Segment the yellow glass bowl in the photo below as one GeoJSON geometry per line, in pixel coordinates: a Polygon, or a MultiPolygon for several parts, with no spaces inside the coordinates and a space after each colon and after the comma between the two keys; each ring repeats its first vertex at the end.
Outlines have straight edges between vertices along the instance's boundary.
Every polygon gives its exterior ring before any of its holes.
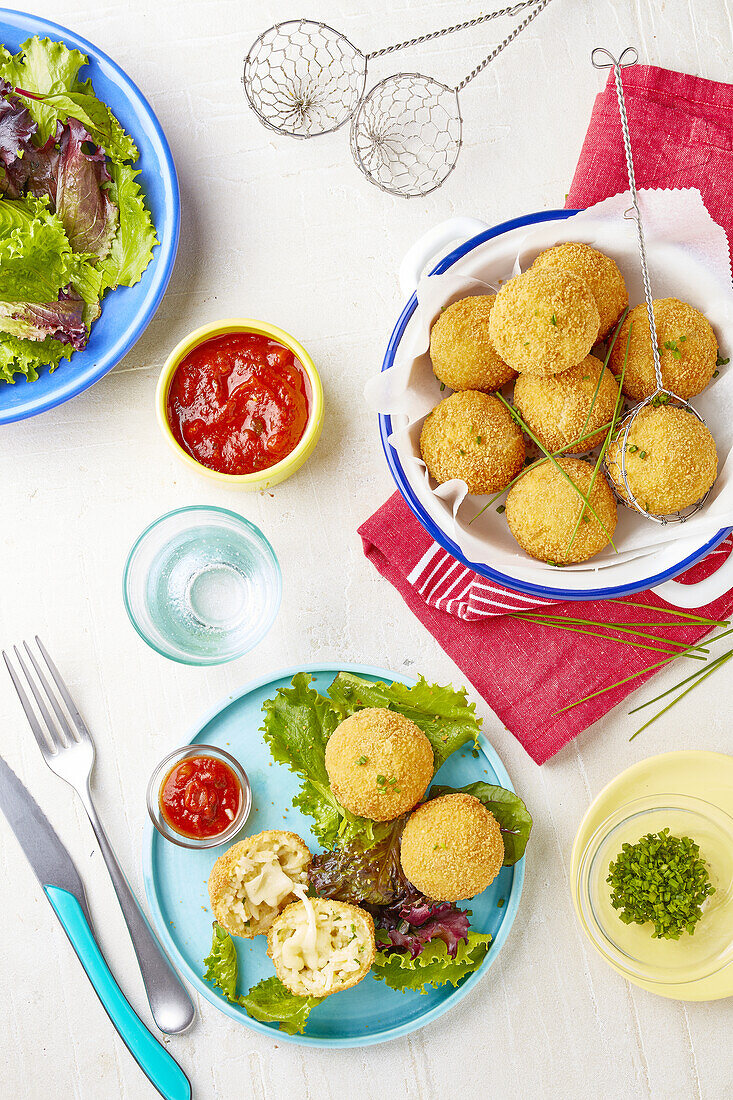
{"type": "Polygon", "coordinates": [[[263,490],[283,482],[301,467],[315,448],[322,430],[324,410],[324,397],[320,377],[311,357],[302,345],[285,331],[274,325],[250,318],[229,318],[199,327],[178,343],[168,356],[158,381],[156,392],[156,415],[163,435],[180,459],[191,468],[222,484],[247,491],[263,490]],[[213,338],[240,332],[265,336],[287,347],[299,361],[308,379],[310,388],[308,421],[302,437],[293,451],[283,459],[267,469],[247,474],[228,474],[211,469],[201,464],[180,445],[173,434],[167,415],[167,400],[172,379],[182,360],[195,348],[213,338]]]}

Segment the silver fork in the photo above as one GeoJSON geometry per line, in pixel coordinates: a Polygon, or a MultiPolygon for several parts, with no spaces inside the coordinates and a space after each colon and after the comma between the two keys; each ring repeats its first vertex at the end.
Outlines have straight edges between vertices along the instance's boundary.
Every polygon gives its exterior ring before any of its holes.
{"type": "Polygon", "coordinates": [[[58,691],[57,695],[30,647],[24,641],[23,646],[36,674],[36,680],[16,645],[14,651],[16,659],[25,676],[45,726],[45,731],[6,652],[2,655],[42,755],[49,768],[76,790],[88,814],[115,889],[137,958],[153,1018],[161,1031],[171,1034],[183,1032],[195,1018],[193,1003],[155,936],[126,879],[107,837],[92,800],[90,781],[95,759],[95,747],[89,732],[62,678],[40,639],[36,636],[35,641],[58,691]],[[67,708],[69,721],[59,701],[58,694],[67,708]],[[47,703],[51,706],[56,718],[51,715],[47,703]]]}

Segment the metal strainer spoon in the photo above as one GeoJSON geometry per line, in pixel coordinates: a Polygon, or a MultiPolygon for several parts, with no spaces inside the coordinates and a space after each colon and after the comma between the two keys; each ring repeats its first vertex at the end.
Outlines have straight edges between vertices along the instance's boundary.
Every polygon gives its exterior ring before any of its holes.
{"type": "Polygon", "coordinates": [[[275,25],[262,33],[250,48],[244,62],[243,85],[250,105],[264,125],[279,133],[304,139],[331,132],[342,126],[353,116],[363,96],[369,62],[379,57],[475,26],[505,15],[514,15],[539,1],[523,0],[512,6],[365,54],[342,33],[323,23],[305,19],[289,20],[275,25]]]}
{"type": "MultiPolygon", "coordinates": [[[[626,215],[636,222],[640,262],[650,333],[656,383],[655,391],[636,406],[621,420],[616,437],[620,443],[620,471],[615,463],[615,476],[620,472],[625,490],[624,502],[646,517],[661,525],[684,522],[701,509],[711,489],[698,501],[683,510],[669,514],[656,514],[643,507],[634,494],[630,486],[626,468],[627,441],[633,424],[644,408],[669,404],[690,413],[704,425],[704,420],[692,405],[665,387],[663,380],[650,281],[648,271],[644,233],[635,179],[628,122],[622,80],[622,69],[637,63],[638,55],[635,48],[627,47],[617,60],[607,49],[595,48],[591,56],[593,66],[598,69],[613,69],[618,100],[630,191],[633,205],[626,215]]],[[[606,471],[614,478],[606,458],[606,471]]]]}
{"type": "Polygon", "coordinates": [[[244,62],[243,83],[248,102],[262,123],[275,132],[306,139],[335,131],[352,118],[351,147],[355,161],[370,181],[385,191],[409,197],[426,194],[440,186],[455,165],[461,147],[462,125],[458,95],[536,16],[551,0],[524,0],[511,6],[364,55],[346,36],[323,23],[303,19],[284,22],[267,29],[253,44],[244,62]],[[383,80],[364,97],[368,65],[373,59],[505,16],[515,15],[529,7],[534,9],[484,60],[455,87],[449,87],[432,78],[414,73],[401,73],[383,80]]]}

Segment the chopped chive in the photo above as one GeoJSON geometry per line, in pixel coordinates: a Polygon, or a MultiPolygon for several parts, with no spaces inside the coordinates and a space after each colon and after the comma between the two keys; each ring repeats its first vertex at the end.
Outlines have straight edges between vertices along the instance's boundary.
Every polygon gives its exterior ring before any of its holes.
{"type": "MultiPolygon", "coordinates": [[[[639,455],[640,459],[646,459],[647,457],[647,452],[643,450],[639,452],[639,455]]],[[[648,507],[647,510],[648,512],[648,507]]]]}
{"type": "Polygon", "coordinates": [[[557,321],[555,313],[553,313],[551,317],[551,323],[553,326],[557,326],[557,321]]]}
{"type": "Polygon", "coordinates": [[[627,447],[627,451],[631,453],[635,453],[639,450],[638,446],[634,444],[628,444],[627,447]]]}
{"type": "Polygon", "coordinates": [[[445,390],[446,386],[444,382],[441,382],[440,387],[440,392],[442,392],[445,390]]]}
{"type": "Polygon", "coordinates": [[[501,505],[497,507],[496,511],[500,514],[504,512],[505,510],[505,505],[501,505]]]}
{"type": "Polygon", "coordinates": [[[722,366],[726,365],[730,362],[730,358],[722,358],[719,352],[716,359],[716,366],[722,366]]]}

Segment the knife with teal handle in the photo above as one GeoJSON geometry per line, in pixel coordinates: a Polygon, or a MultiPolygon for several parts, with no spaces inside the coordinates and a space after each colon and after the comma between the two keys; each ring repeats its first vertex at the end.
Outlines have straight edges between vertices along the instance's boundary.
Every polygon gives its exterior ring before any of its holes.
{"type": "Polygon", "coordinates": [[[190,1082],[179,1065],[144,1025],[120,990],[94,937],[84,887],[71,857],[35,801],[5,761],[0,756],[0,806],[26,855],[47,897],[113,1025],[142,1070],[165,1100],[190,1100],[192,1095],[190,1082]]]}

